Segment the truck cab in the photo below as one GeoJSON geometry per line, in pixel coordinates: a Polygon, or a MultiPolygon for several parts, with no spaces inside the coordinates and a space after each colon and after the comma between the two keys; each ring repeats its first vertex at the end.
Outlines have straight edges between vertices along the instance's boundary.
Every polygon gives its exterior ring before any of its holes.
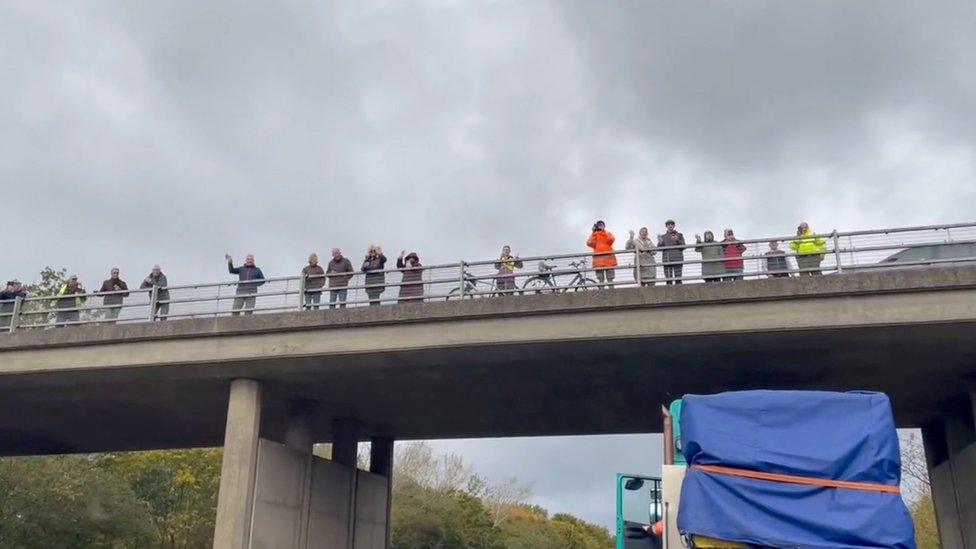
{"type": "Polygon", "coordinates": [[[662,518],[661,478],[632,474],[618,473],[616,483],[616,502],[617,507],[616,520],[616,549],[662,549],[662,538],[652,533],[651,527],[662,518]]]}

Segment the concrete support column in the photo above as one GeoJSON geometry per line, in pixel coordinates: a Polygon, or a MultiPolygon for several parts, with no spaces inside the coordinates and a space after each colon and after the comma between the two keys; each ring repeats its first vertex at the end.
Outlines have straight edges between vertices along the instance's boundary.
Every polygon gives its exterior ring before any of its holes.
{"type": "Polygon", "coordinates": [[[348,536],[348,549],[352,549],[355,545],[356,500],[357,484],[358,440],[360,429],[360,425],[358,421],[351,419],[336,419],[333,423],[333,438],[332,461],[341,465],[348,467],[351,472],[351,480],[348,494],[345,495],[345,501],[348,506],[348,520],[346,525],[348,536]]]}
{"type": "Polygon", "coordinates": [[[344,465],[354,468],[357,466],[358,454],[358,447],[360,426],[358,421],[351,419],[336,419],[333,423],[333,438],[332,461],[344,465]]]}
{"type": "Polygon", "coordinates": [[[284,437],[284,445],[293,450],[300,452],[306,456],[302,473],[301,502],[299,512],[298,547],[304,548],[309,546],[309,529],[312,483],[312,452],[315,438],[312,431],[312,424],[315,408],[315,402],[304,400],[291,402],[288,408],[284,437]]]}
{"type": "Polygon", "coordinates": [[[385,547],[390,547],[391,518],[393,477],[394,449],[394,439],[386,437],[375,437],[371,439],[370,456],[370,472],[387,477],[386,534],[385,547]]]}
{"type": "Polygon", "coordinates": [[[250,525],[254,496],[261,414],[261,386],[258,381],[247,379],[236,379],[231,382],[223,452],[223,456],[213,545],[215,549],[246,549],[250,543],[250,525]]]}
{"type": "Polygon", "coordinates": [[[933,498],[942,546],[966,549],[976,549],[976,424],[974,420],[976,404],[976,391],[969,391],[969,401],[959,405],[952,413],[924,426],[922,430],[933,498]]]}

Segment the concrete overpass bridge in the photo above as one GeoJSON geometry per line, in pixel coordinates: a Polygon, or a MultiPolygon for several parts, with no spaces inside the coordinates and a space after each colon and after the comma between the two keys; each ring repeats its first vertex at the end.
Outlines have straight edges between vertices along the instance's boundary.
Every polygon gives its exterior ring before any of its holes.
{"type": "Polygon", "coordinates": [[[976,437],[972,411],[976,400],[976,267],[941,267],[713,284],[636,288],[323,311],[313,311],[14,332],[0,338],[0,453],[14,455],[225,445],[216,547],[382,547],[385,541],[393,439],[659,432],[659,405],[683,394],[754,388],[885,391],[891,397],[899,427],[923,427],[942,536],[946,547],[976,547],[976,437]],[[355,472],[356,442],[372,440],[371,472],[355,472]],[[312,442],[334,442],[334,461],[311,458],[312,442]]]}

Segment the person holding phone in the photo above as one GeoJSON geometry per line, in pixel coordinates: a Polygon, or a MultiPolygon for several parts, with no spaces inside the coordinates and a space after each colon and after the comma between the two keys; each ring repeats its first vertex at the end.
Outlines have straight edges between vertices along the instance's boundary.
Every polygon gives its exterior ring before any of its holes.
{"type": "Polygon", "coordinates": [[[599,220],[593,225],[590,237],[587,241],[587,246],[593,250],[593,257],[592,264],[595,270],[595,274],[601,288],[603,287],[602,283],[607,282],[612,287],[615,276],[615,268],[618,263],[613,247],[615,240],[614,235],[606,230],[604,221],[599,220]]]}

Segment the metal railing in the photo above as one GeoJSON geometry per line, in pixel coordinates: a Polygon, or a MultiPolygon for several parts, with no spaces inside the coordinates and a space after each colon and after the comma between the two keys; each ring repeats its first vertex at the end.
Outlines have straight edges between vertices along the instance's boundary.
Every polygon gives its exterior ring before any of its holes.
{"type": "MultiPolygon", "coordinates": [[[[121,292],[98,292],[64,296],[29,297],[0,301],[0,332],[79,325],[146,322],[272,312],[484,298],[510,298],[514,296],[595,290],[629,286],[693,283],[735,283],[764,278],[846,273],[860,271],[968,263],[976,264],[976,222],[969,223],[816,234],[824,243],[819,253],[798,253],[788,245],[801,238],[794,235],[735,241],[745,247],[741,257],[728,255],[725,242],[686,242],[685,246],[654,246],[647,250],[624,249],[605,254],[577,253],[517,258],[512,273],[500,273],[499,259],[424,266],[416,269],[388,269],[369,273],[359,272],[341,275],[270,277],[258,288],[243,280],[129,290],[121,302],[111,303],[121,292]],[[769,255],[768,242],[782,243],[782,253],[769,255]],[[680,260],[664,258],[680,250],[680,260]],[[606,267],[606,260],[612,257],[616,265],[606,267]]],[[[622,248],[628,239],[617,239],[616,245],[622,248]]]]}

